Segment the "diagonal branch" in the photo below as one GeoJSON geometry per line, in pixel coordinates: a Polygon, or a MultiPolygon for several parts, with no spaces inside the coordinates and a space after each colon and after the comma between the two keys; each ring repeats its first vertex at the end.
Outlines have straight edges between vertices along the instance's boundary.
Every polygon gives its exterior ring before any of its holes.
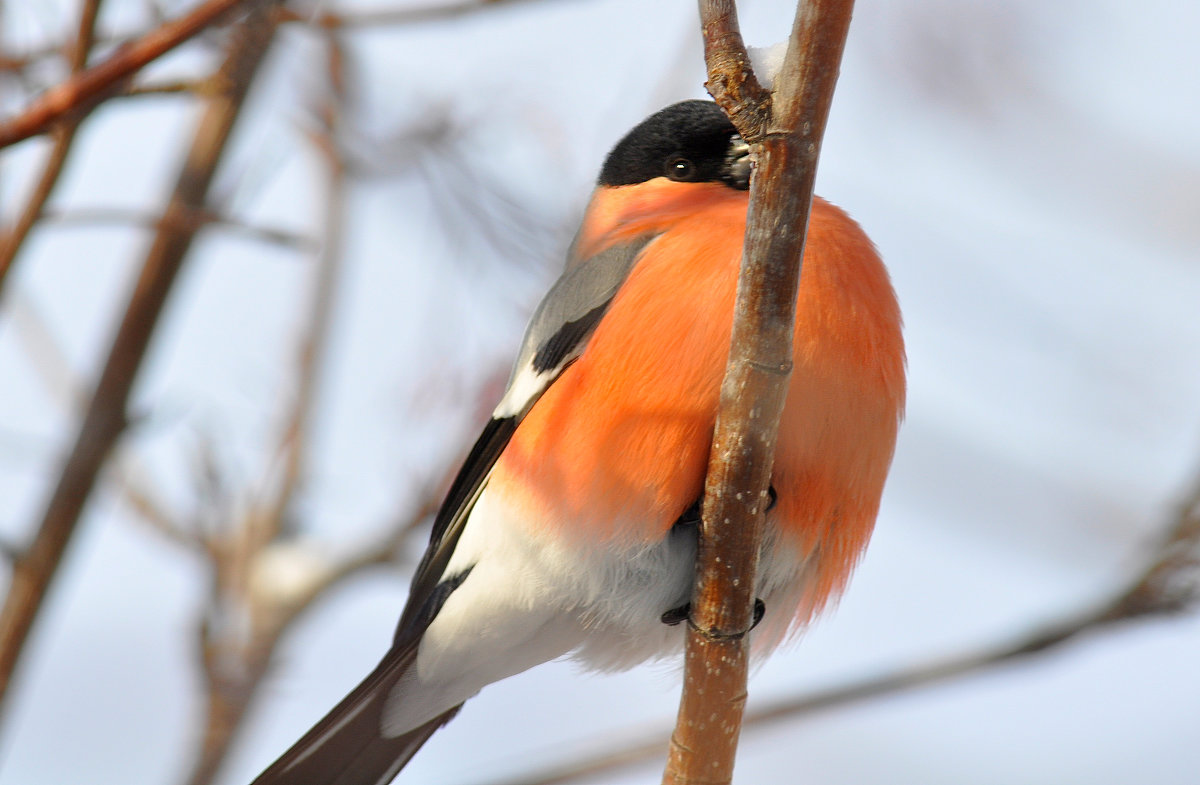
{"type": "Polygon", "coordinates": [[[748,53],[740,32],[734,0],[701,0],[700,11],[705,60],[708,77],[706,88],[715,101],[723,108],[748,144],[755,144],[761,141],[771,117],[771,93],[760,84],[752,70],[748,53]]]}
{"type": "MultiPolygon", "coordinates": [[[[47,156],[41,173],[26,204],[12,226],[0,238],[0,299],[3,295],[4,284],[18,254],[30,232],[41,216],[44,208],[58,182],[74,143],[77,131],[84,117],[82,113],[63,123],[54,130],[52,146],[47,156]]],[[[86,0],[80,16],[79,32],[70,52],[70,69],[72,74],[77,74],[83,70],[94,42],[96,21],[102,0],[86,0]]]]}
{"type": "Polygon", "coordinates": [[[325,11],[312,12],[284,10],[285,20],[303,22],[328,30],[344,30],[408,25],[452,19],[495,7],[531,4],[531,0],[457,0],[453,2],[440,2],[423,6],[410,4],[397,8],[384,8],[353,10],[349,9],[337,12],[325,11]]]}
{"type": "MultiPolygon", "coordinates": [[[[185,220],[194,231],[204,227],[212,227],[243,238],[302,252],[313,251],[319,242],[313,237],[284,228],[252,224],[231,215],[224,215],[210,207],[175,216],[177,220],[185,220]]],[[[43,210],[42,220],[65,227],[83,225],[127,224],[140,229],[158,229],[165,217],[153,213],[117,207],[85,207],[68,210],[43,210]]]]}
{"type": "Polygon", "coordinates": [[[850,19],[852,0],[813,0],[799,5],[788,48],[766,125],[759,124],[764,106],[763,92],[752,76],[737,24],[734,2],[700,1],[707,63],[715,67],[708,82],[745,139],[757,146],[757,166],[752,183],[742,267],[739,278],[731,346],[706,479],[691,616],[686,636],[684,686],[676,728],[670,743],[663,785],[730,782],[746,697],[748,647],[758,556],[778,428],[792,365],[792,337],[800,272],[818,155],[850,19]]]}
{"type": "Polygon", "coordinates": [[[18,114],[0,124],[0,148],[6,147],[33,136],[46,132],[57,123],[94,107],[106,93],[147,65],[217,22],[229,12],[241,5],[248,5],[251,0],[207,0],[182,17],[166,23],[138,39],[120,47],[105,60],[73,76],[66,81],[46,91],[18,114]]]}
{"type": "MultiPolygon", "coordinates": [[[[126,409],[130,393],[162,308],[196,234],[186,221],[165,220],[151,247],[78,432],[75,443],[46,506],[33,543],[13,564],[11,585],[0,612],[0,702],[5,697],[24,644],[95,483],[98,472],[126,424],[126,409]]],[[[251,82],[271,38],[273,27],[264,22],[262,12],[253,14],[232,39],[229,54],[219,73],[227,92],[212,98],[201,118],[166,211],[168,218],[203,206],[213,176],[251,82]]]]}

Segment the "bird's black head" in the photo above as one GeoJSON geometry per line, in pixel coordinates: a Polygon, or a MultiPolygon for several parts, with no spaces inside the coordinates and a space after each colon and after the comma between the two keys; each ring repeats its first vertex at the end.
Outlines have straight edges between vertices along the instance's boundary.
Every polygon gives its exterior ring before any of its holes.
{"type": "Polygon", "coordinates": [[[690,100],[669,106],[649,117],[627,134],[610,152],[600,173],[599,185],[616,186],[640,183],[658,177],[685,182],[721,182],[740,190],[748,189],[750,170],[749,150],[723,111],[712,101],[690,100]]]}

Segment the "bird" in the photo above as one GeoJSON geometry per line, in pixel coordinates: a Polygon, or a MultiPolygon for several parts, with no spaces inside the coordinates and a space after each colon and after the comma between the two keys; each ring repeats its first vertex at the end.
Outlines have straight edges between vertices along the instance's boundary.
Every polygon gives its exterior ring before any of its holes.
{"type": "MultiPolygon", "coordinates": [[[[482,687],[568,654],[592,671],[616,671],[681,652],[697,547],[699,506],[728,352],[753,168],[751,149],[715,102],[691,99],[662,109],[633,128],[608,154],[559,278],[536,308],[524,335],[506,389],[451,485],[437,514],[390,648],[374,670],[305,735],[254,780],[254,785],[385,785],[482,687]]],[[[756,585],[756,625],[750,633],[752,655],[759,659],[806,627],[818,612],[840,595],[872,534],[904,409],[906,366],[900,309],[887,271],[870,239],[844,211],[814,196],[797,299],[792,371],[779,428],[756,585]]]]}

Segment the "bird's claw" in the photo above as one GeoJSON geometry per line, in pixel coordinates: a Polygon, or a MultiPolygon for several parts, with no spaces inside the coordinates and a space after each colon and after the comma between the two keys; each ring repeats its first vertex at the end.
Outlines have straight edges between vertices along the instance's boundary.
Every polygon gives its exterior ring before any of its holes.
{"type": "MultiPolygon", "coordinates": [[[[691,607],[689,602],[678,607],[668,610],[661,615],[660,619],[663,624],[670,626],[676,626],[689,618],[691,607]]],[[[750,628],[751,630],[758,626],[765,614],[766,607],[765,603],[762,599],[756,598],[754,604],[752,623],[750,628]]]]}
{"type": "Polygon", "coordinates": [[[690,613],[690,602],[665,612],[660,617],[662,623],[669,626],[676,626],[688,618],[690,613]]]}

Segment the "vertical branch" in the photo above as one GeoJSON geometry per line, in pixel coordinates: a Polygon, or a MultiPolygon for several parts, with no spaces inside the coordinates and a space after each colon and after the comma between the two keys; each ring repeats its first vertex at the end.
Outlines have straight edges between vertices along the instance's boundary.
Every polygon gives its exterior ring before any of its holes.
{"type": "Polygon", "coordinates": [[[283,533],[289,511],[304,480],[310,424],[328,338],[342,258],[345,216],[346,168],[337,148],[335,134],[340,112],[340,76],[341,48],[335,34],[328,35],[332,95],[317,109],[319,128],[310,135],[325,170],[322,246],[313,271],[307,324],[300,339],[295,388],[277,448],[277,456],[282,460],[281,475],[269,501],[262,510],[252,509],[214,549],[215,584],[211,605],[201,626],[202,667],[205,679],[206,699],[201,745],[186,781],[187,785],[208,785],[215,779],[273,661],[278,642],[295,619],[335,577],[349,574],[353,570],[331,571],[298,598],[285,599],[255,595],[253,573],[264,552],[283,533]],[[248,617],[249,626],[223,624],[220,616],[228,612],[248,617]]]}
{"type": "Polygon", "coordinates": [[[22,649],[105,460],[126,425],[126,409],[131,390],[164,303],[194,238],[197,225],[185,219],[193,210],[204,207],[207,191],[251,82],[271,38],[273,27],[260,2],[231,40],[230,52],[218,75],[222,91],[211,98],[194,135],[192,145],[176,183],[159,230],[145,260],[138,281],[116,335],[68,459],[49,498],[32,545],[13,562],[11,584],[0,612],[0,703],[5,698],[22,649]]]}
{"type": "Polygon", "coordinates": [[[684,688],[676,728],[670,744],[663,784],[730,783],[746,696],[748,633],[752,621],[756,570],[778,427],[792,365],[792,336],[801,263],[818,156],[852,9],[852,0],[809,0],[798,7],[787,53],[765,125],[757,125],[763,104],[757,83],[751,77],[732,2],[700,2],[707,62],[718,70],[710,76],[710,88],[726,108],[746,140],[757,145],[757,166],[752,183],[743,262],[739,279],[731,347],[706,481],[695,585],[686,642],[684,688]]]}
{"type": "MultiPolygon", "coordinates": [[[[25,205],[11,227],[0,238],[0,301],[3,296],[5,281],[21,248],[33,227],[41,216],[44,208],[56,185],[64,168],[76,136],[76,132],[86,116],[85,112],[74,116],[53,130],[53,141],[41,173],[25,205]]],[[[80,15],[79,31],[71,49],[69,66],[72,74],[78,74],[85,66],[94,41],[95,26],[102,0],[86,0],[80,15]]]]}
{"type": "Polygon", "coordinates": [[[739,27],[734,0],[700,0],[700,11],[705,60],[708,77],[706,87],[716,103],[721,106],[748,143],[755,144],[761,141],[771,116],[771,93],[761,86],[751,68],[749,57],[739,27]]]}

